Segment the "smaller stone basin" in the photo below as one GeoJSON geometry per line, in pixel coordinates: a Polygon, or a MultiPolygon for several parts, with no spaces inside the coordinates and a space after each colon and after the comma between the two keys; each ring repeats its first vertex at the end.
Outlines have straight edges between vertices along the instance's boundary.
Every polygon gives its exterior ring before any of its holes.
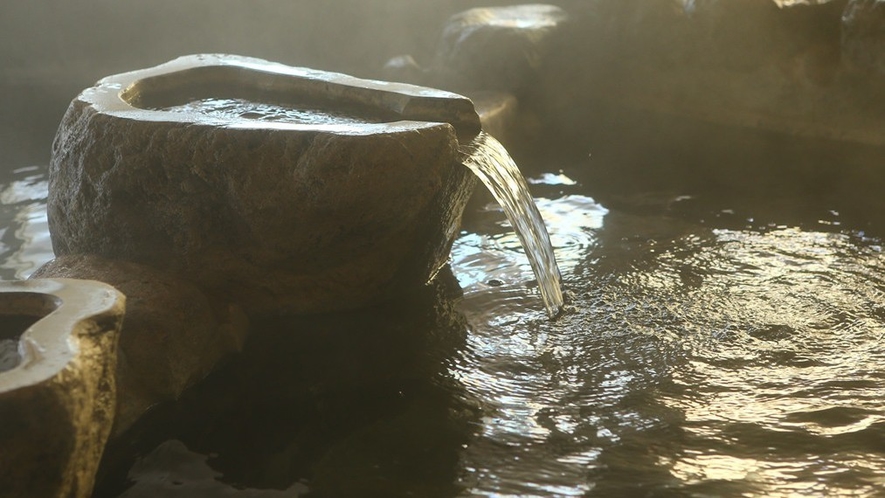
{"type": "Polygon", "coordinates": [[[480,121],[471,101],[459,95],[418,86],[370,80],[231,55],[203,54],[183,57],[156,67],[105,78],[73,100],[56,135],[50,169],[48,217],[55,254],[90,254],[149,265],[181,275],[211,295],[240,305],[250,314],[303,313],[355,308],[385,299],[429,280],[446,262],[466,202],[476,181],[460,163],[460,143],[480,132],[480,121]]]}
{"type": "MultiPolygon", "coordinates": [[[[3,299],[0,303],[0,373],[14,369],[21,364],[23,355],[19,347],[28,347],[21,344],[21,335],[38,321],[57,309],[59,305],[58,300],[52,295],[29,292],[11,292],[3,295],[3,299]]],[[[32,337],[28,341],[33,341],[32,337]]]]}
{"type": "Polygon", "coordinates": [[[1,496],[89,496],[97,468],[113,421],[115,404],[114,370],[116,366],[116,347],[124,310],[124,296],[111,287],[98,282],[64,279],[0,282],[0,339],[14,343],[14,348],[4,347],[0,372],[0,466],[1,496]]]}

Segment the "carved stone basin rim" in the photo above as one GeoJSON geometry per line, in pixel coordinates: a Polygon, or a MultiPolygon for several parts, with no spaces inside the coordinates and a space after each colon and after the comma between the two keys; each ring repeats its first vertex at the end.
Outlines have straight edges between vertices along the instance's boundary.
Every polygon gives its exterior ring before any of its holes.
{"type": "Polygon", "coordinates": [[[115,406],[116,383],[114,373],[117,362],[117,344],[124,313],[125,297],[111,286],[99,282],[71,279],[37,279],[26,281],[0,282],[0,317],[6,338],[18,341],[20,360],[12,369],[0,373],[0,412],[3,423],[0,427],[0,480],[3,484],[1,496],[91,496],[94,479],[111,427],[115,406]],[[34,320],[19,336],[22,316],[34,320]]]}
{"type": "Polygon", "coordinates": [[[80,254],[140,264],[181,276],[210,296],[241,306],[248,314],[309,313],[355,308],[389,299],[409,288],[424,284],[445,264],[475,178],[461,163],[461,146],[480,132],[480,119],[470,98],[432,88],[370,80],[238,56],[210,54],[185,56],[161,65],[105,78],[73,100],[61,122],[53,145],[47,206],[50,235],[56,256],[80,254]]]}
{"type": "Polygon", "coordinates": [[[0,393],[12,391],[48,380],[66,368],[79,352],[79,346],[70,338],[88,320],[106,315],[110,317],[122,312],[123,298],[111,287],[102,283],[63,279],[42,279],[27,281],[10,281],[0,283],[0,317],[10,314],[18,314],[32,316],[36,319],[35,323],[26,329],[19,338],[22,359],[18,365],[0,376],[0,393]]]}
{"type": "Polygon", "coordinates": [[[343,74],[286,65],[243,56],[220,54],[197,54],[180,57],[159,66],[106,77],[81,95],[81,99],[95,106],[98,111],[118,117],[161,122],[184,122],[234,128],[270,128],[300,130],[308,129],[330,131],[345,134],[364,135],[397,129],[406,130],[420,128],[427,122],[451,123],[460,137],[472,137],[480,131],[480,121],[471,101],[460,95],[440,90],[401,83],[362,79],[343,74]],[[272,102],[296,106],[305,104],[316,107],[346,108],[357,117],[365,117],[368,121],[355,124],[306,124],[281,121],[275,122],[211,117],[205,114],[167,111],[162,108],[184,103],[195,98],[208,96],[246,99],[260,102],[272,102]]]}

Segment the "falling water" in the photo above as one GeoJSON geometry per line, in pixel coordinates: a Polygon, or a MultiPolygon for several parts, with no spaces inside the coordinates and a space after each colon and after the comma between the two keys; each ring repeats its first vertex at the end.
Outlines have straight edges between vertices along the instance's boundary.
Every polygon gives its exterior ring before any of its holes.
{"type": "Polygon", "coordinates": [[[563,298],[560,284],[561,276],[545,224],[533,199],[523,176],[505,148],[493,137],[485,133],[480,133],[476,138],[462,149],[465,153],[464,164],[474,172],[497,200],[518,235],[538,282],[539,288],[548,314],[551,318],[556,316],[562,308],[563,298]]]}

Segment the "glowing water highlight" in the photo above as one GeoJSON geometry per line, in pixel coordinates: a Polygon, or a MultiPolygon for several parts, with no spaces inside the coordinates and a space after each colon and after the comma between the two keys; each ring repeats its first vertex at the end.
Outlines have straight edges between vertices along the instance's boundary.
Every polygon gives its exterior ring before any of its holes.
{"type": "Polygon", "coordinates": [[[557,264],[548,232],[540,213],[529,191],[525,180],[514,161],[502,144],[493,137],[485,133],[481,133],[461,150],[465,153],[464,165],[471,169],[489,190],[500,205],[518,235],[535,275],[548,315],[554,317],[559,314],[563,304],[563,297],[561,287],[561,274],[557,264]]]}

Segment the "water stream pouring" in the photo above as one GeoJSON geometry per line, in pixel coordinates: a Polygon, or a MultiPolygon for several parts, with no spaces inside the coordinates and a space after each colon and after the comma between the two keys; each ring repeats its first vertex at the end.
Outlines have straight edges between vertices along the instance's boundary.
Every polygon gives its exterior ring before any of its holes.
{"type": "Polygon", "coordinates": [[[538,282],[539,287],[548,315],[552,318],[558,315],[562,308],[563,302],[561,287],[561,276],[545,224],[522,175],[514,161],[501,143],[489,134],[482,132],[468,144],[462,147],[465,157],[462,163],[474,172],[502,207],[504,212],[518,235],[538,282]]]}

